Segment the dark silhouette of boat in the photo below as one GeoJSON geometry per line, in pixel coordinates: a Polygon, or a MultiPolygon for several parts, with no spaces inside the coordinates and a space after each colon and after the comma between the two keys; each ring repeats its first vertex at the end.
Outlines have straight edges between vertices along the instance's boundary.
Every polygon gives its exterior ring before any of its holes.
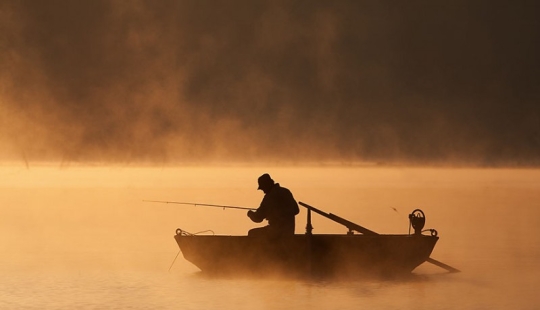
{"type": "Polygon", "coordinates": [[[192,235],[180,229],[176,231],[175,239],[179,246],[185,259],[192,263],[205,273],[216,275],[268,275],[342,277],[356,277],[364,275],[376,275],[389,276],[407,274],[426,261],[437,265],[451,272],[458,270],[433,259],[430,256],[439,238],[436,231],[432,229],[422,231],[425,221],[424,213],[419,208],[409,215],[411,225],[414,229],[414,233],[399,235],[386,235],[378,234],[359,225],[332,214],[327,213],[301,202],[298,203],[308,209],[306,234],[269,239],[265,237],[210,235],[192,235]],[[350,230],[344,235],[331,234],[312,234],[311,210],[345,226],[350,230]],[[421,232],[430,232],[427,236],[421,232]]]}

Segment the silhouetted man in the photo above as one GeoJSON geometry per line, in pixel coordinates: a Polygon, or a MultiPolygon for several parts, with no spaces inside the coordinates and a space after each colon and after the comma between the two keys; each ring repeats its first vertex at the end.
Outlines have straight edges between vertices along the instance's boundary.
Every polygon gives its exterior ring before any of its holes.
{"type": "Polygon", "coordinates": [[[266,193],[259,207],[256,211],[249,210],[247,214],[252,221],[259,223],[265,219],[268,220],[268,226],[251,229],[248,233],[249,236],[269,236],[273,237],[285,235],[293,235],[295,230],[295,217],[299,212],[299,207],[292,194],[287,188],[282,187],[271,178],[269,174],[264,174],[258,178],[259,189],[266,193]]]}

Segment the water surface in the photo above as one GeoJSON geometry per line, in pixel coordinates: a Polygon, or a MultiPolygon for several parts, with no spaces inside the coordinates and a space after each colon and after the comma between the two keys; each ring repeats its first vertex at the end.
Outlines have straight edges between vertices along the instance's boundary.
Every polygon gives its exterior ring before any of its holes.
{"type": "MultiPolygon", "coordinates": [[[[540,306],[540,299],[535,289],[540,283],[540,170],[514,169],[464,169],[381,167],[143,167],[68,167],[46,166],[34,167],[2,166],[0,170],[0,244],[3,253],[0,259],[0,309],[223,309],[353,309],[361,307],[376,309],[534,309],[540,306]],[[146,203],[142,200],[189,201],[216,204],[257,207],[263,195],[257,190],[257,176],[268,171],[275,180],[293,191],[296,199],[345,218],[380,233],[408,233],[407,214],[418,207],[426,213],[426,228],[438,229],[440,238],[432,257],[462,270],[459,274],[448,274],[433,265],[425,264],[416,269],[410,277],[396,280],[374,279],[354,281],[314,281],[283,279],[241,279],[208,278],[180,256],[168,271],[178,251],[173,235],[177,227],[192,232],[211,230],[217,234],[244,235],[257,224],[251,223],[243,211],[212,208],[146,203]]],[[[346,233],[346,228],[314,214],[313,219],[314,233],[346,233]]],[[[296,233],[304,233],[306,210],[301,210],[297,220],[296,233]]]]}

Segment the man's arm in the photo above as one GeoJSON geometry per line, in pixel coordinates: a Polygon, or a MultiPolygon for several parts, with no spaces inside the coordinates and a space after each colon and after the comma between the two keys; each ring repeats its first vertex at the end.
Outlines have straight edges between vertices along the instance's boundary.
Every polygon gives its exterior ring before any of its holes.
{"type": "Polygon", "coordinates": [[[268,204],[267,200],[267,196],[265,196],[262,201],[260,207],[255,211],[251,210],[247,212],[248,217],[254,222],[259,223],[263,221],[266,218],[267,214],[268,204]]]}
{"type": "Polygon", "coordinates": [[[263,221],[264,219],[264,217],[261,217],[261,215],[255,211],[250,210],[247,212],[247,216],[254,222],[259,223],[263,221]]]}

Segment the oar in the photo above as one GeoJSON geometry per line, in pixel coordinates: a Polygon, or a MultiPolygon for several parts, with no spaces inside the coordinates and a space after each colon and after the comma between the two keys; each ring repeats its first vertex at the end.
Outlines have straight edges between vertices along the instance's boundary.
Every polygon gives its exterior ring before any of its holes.
{"type": "Polygon", "coordinates": [[[426,261],[444,269],[450,272],[451,273],[456,273],[461,271],[444,263],[443,263],[432,258],[428,258],[426,261]]]}
{"type": "MultiPolygon", "coordinates": [[[[297,202],[301,205],[305,207],[309,210],[311,210],[339,223],[343,225],[352,230],[357,230],[355,231],[361,232],[367,235],[379,235],[375,232],[363,227],[362,226],[339,217],[333,214],[328,214],[307,204],[302,202],[297,202]]],[[[426,261],[444,269],[452,273],[461,272],[459,270],[432,258],[428,258],[426,261]]]]}

